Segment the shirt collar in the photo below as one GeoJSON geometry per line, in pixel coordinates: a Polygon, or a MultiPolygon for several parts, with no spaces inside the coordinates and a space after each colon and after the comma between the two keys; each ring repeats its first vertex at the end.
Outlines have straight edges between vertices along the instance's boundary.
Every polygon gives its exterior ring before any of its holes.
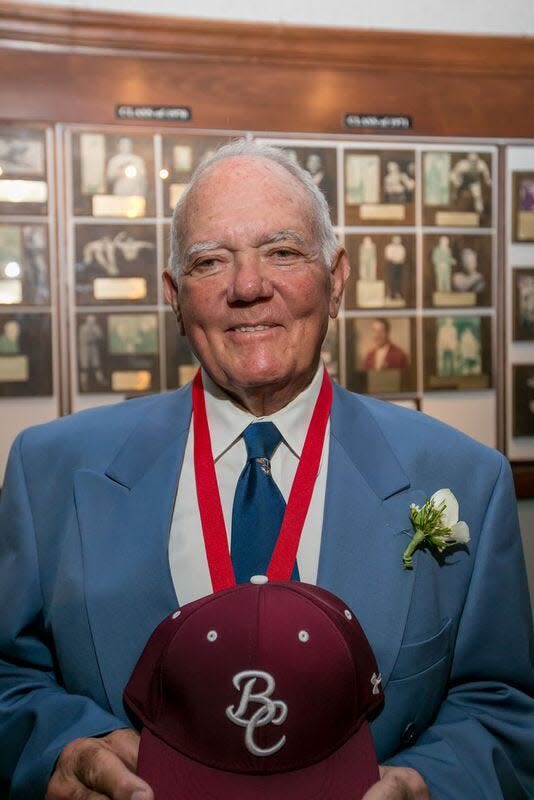
{"type": "Polygon", "coordinates": [[[300,457],[317,398],[322,384],[324,367],[321,362],[310,384],[284,408],[270,415],[263,417],[257,417],[238,407],[224,391],[215,384],[203,368],[202,374],[206,405],[206,409],[210,432],[213,456],[216,461],[238,440],[246,427],[253,421],[272,421],[278,428],[285,442],[297,457],[300,457]]]}

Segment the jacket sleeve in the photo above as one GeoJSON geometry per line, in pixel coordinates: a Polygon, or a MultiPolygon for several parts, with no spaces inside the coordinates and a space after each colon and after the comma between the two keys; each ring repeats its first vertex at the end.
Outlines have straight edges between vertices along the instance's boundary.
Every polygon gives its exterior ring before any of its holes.
{"type": "Polygon", "coordinates": [[[88,697],[69,693],[61,684],[61,678],[55,666],[53,639],[46,627],[46,612],[44,608],[31,504],[27,489],[21,454],[21,439],[19,435],[10,454],[0,507],[0,797],[12,800],[43,800],[48,781],[62,747],[78,737],[102,734],[125,726],[125,722],[107,712],[88,697]]]}
{"type": "Polygon", "coordinates": [[[396,754],[386,762],[393,766],[409,766],[420,772],[430,788],[433,800],[457,800],[459,796],[475,800],[527,800],[534,797],[534,677],[531,609],[516,509],[515,494],[509,466],[503,457],[500,471],[484,519],[473,571],[457,634],[447,694],[433,723],[420,736],[414,745],[396,754]]]}

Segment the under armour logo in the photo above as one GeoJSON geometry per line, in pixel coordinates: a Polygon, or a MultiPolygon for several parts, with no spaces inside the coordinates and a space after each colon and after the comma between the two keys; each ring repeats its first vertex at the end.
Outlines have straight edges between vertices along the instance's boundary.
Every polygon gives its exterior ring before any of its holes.
{"type": "Polygon", "coordinates": [[[242,692],[240,702],[236,711],[233,706],[226,707],[226,714],[229,720],[235,724],[246,728],[245,737],[245,744],[250,753],[256,756],[269,756],[279,751],[285,743],[287,737],[283,735],[277,743],[268,748],[260,748],[254,741],[255,729],[269,724],[280,725],[286,720],[288,709],[286,703],[280,700],[271,700],[271,696],[275,688],[275,680],[268,672],[257,670],[247,670],[236,674],[233,678],[233,685],[237,690],[242,692]],[[257,680],[264,680],[266,685],[263,691],[253,692],[257,680]],[[247,719],[246,714],[250,703],[256,703],[260,706],[247,719]]]}
{"type": "Polygon", "coordinates": [[[379,694],[380,688],[379,688],[382,681],[382,677],[380,673],[377,676],[374,672],[370,680],[373,687],[372,692],[373,696],[379,694]]]}

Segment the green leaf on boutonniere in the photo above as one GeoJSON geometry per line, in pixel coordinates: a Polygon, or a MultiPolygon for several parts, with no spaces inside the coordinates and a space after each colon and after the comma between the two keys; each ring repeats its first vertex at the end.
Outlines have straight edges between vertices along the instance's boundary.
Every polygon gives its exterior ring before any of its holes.
{"type": "Polygon", "coordinates": [[[410,518],[414,531],[411,541],[403,555],[403,562],[404,568],[409,569],[413,568],[413,554],[418,547],[428,545],[441,553],[448,548],[458,544],[466,544],[470,541],[469,528],[465,522],[459,520],[459,505],[453,493],[448,489],[439,489],[420,507],[413,503],[410,507],[410,518]]]}

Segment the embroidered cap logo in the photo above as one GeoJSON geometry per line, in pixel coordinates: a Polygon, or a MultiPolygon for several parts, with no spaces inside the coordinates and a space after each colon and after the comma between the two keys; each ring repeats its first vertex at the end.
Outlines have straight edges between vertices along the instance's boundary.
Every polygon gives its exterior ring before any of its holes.
{"type": "Polygon", "coordinates": [[[251,754],[263,757],[272,755],[280,750],[286,742],[286,735],[282,736],[277,743],[268,748],[261,748],[253,741],[256,728],[263,727],[269,724],[280,725],[286,720],[288,709],[286,703],[281,700],[272,700],[271,696],[275,689],[275,680],[268,672],[257,670],[248,670],[237,673],[233,678],[233,686],[242,693],[238,707],[230,706],[226,707],[226,715],[231,722],[245,728],[245,745],[251,754]],[[253,691],[257,680],[263,680],[266,685],[263,691],[253,691]],[[259,704],[257,708],[248,719],[246,714],[250,703],[259,704]]]}

